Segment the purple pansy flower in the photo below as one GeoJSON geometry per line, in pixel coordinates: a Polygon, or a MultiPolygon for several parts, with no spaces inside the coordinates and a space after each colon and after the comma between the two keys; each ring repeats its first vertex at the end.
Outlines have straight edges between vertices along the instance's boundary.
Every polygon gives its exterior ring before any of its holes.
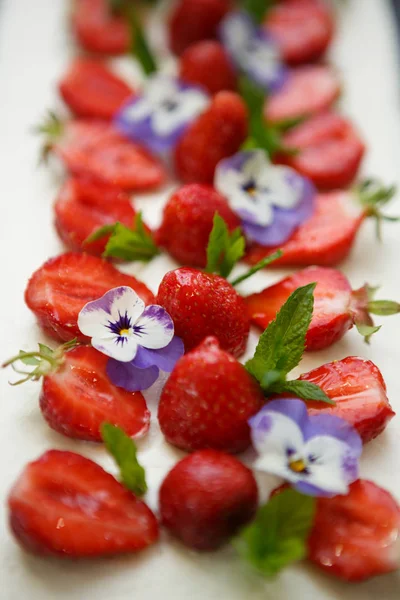
{"type": "Polygon", "coordinates": [[[273,165],[263,150],[250,150],[241,152],[219,162],[215,171],[214,187],[226,197],[230,205],[242,220],[242,227],[247,238],[264,246],[276,246],[282,244],[288,240],[298,226],[311,217],[314,211],[316,191],[312,183],[290,167],[273,165]]]}
{"type": "Polygon", "coordinates": [[[249,15],[244,12],[232,12],[227,15],[220,24],[219,32],[221,41],[235,66],[266,91],[276,91],[282,86],[287,77],[287,69],[281,61],[279,51],[274,41],[266,31],[256,25],[249,15]]]}
{"type": "Polygon", "coordinates": [[[156,75],[150,78],[142,94],[136,95],[124,105],[114,118],[114,124],[125,136],[136,142],[143,144],[156,153],[161,153],[173,147],[193,120],[208,106],[209,96],[199,88],[185,83],[173,77],[164,75],[156,75]]]}
{"type": "Polygon", "coordinates": [[[158,378],[160,371],[171,372],[176,362],[184,353],[183,341],[174,334],[174,325],[170,316],[163,307],[156,305],[146,306],[133,289],[123,286],[109,291],[97,300],[87,303],[80,312],[78,318],[78,327],[83,334],[91,337],[93,347],[110,357],[107,366],[107,373],[113,383],[130,391],[137,391],[149,388],[158,378]]]}
{"type": "Polygon", "coordinates": [[[301,493],[318,496],[331,496],[347,493],[349,485],[358,478],[358,461],[362,451],[362,443],[360,437],[350,424],[338,417],[324,414],[309,416],[304,402],[298,399],[278,399],[270,402],[263,407],[260,412],[249,420],[253,444],[259,456],[254,465],[255,469],[277,475],[288,481],[301,493]]]}

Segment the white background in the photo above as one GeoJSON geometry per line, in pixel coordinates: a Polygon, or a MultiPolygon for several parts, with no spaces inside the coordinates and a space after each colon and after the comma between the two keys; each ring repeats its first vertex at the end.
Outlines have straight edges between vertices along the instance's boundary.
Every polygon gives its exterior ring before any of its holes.
{"type": "MultiPolygon", "coordinates": [[[[70,449],[91,457],[113,472],[113,464],[101,447],[69,440],[51,431],[43,421],[38,406],[40,384],[30,383],[17,389],[7,385],[8,373],[1,373],[0,418],[1,501],[0,530],[0,600],[35,600],[95,598],[99,600],[151,600],[161,597],[173,600],[259,600],[314,599],[369,600],[398,598],[400,576],[393,574],[356,586],[335,581],[306,564],[294,565],[272,582],[265,582],[239,561],[231,549],[208,555],[197,555],[163,537],[162,543],[139,555],[93,562],[62,562],[29,556],[19,550],[7,530],[3,498],[25,464],[50,448],[70,449]]],[[[23,293],[29,276],[49,257],[63,250],[52,227],[52,206],[60,181],[52,170],[37,167],[40,141],[31,135],[31,127],[43,117],[46,109],[57,106],[55,85],[74,49],[67,33],[68,2],[59,0],[3,0],[0,15],[0,159],[1,213],[0,217],[1,295],[0,360],[6,359],[21,348],[28,349],[44,338],[24,304],[23,293]]],[[[338,35],[331,55],[344,79],[343,110],[357,122],[370,148],[364,168],[365,174],[378,176],[390,183],[399,179],[400,136],[396,50],[392,18],[386,0],[351,0],[342,3],[338,35]]],[[[342,266],[355,288],[366,282],[382,285],[381,298],[400,299],[399,263],[400,259],[400,225],[386,226],[384,245],[374,242],[373,224],[365,224],[350,259],[342,266]]],[[[359,355],[373,360],[383,372],[392,404],[400,413],[400,317],[392,317],[375,337],[371,346],[366,346],[353,330],[332,349],[304,358],[299,372],[348,355],[359,355]]],[[[385,433],[366,448],[362,460],[362,474],[387,488],[400,500],[400,419],[394,419],[385,433]]],[[[149,503],[156,509],[157,486],[180,454],[165,445],[154,423],[151,432],[140,445],[141,458],[147,469],[150,486],[149,503]]],[[[166,259],[159,259],[148,267],[128,266],[129,271],[139,273],[155,292],[163,273],[174,265],[166,259]]],[[[156,224],[165,194],[135,200],[143,209],[149,223],[156,224]]],[[[281,276],[280,272],[257,276],[251,289],[259,289],[281,276]]],[[[152,31],[160,44],[160,31],[156,26],[152,31]]],[[[400,214],[398,200],[390,212],[400,214]]]]}

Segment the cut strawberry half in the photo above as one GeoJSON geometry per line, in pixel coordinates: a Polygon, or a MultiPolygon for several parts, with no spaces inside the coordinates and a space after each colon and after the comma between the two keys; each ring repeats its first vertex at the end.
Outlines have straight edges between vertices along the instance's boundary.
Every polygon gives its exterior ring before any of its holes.
{"type": "Polygon", "coordinates": [[[315,521],[308,543],[308,558],[321,569],[341,579],[354,582],[366,580],[374,576],[397,570],[400,565],[400,507],[389,493],[372,482],[364,480],[358,480],[352,484],[348,495],[318,499],[315,521]]]}
{"type": "Polygon", "coordinates": [[[322,111],[328,110],[338,97],[340,93],[340,83],[336,72],[330,67],[322,65],[308,65],[291,70],[287,79],[282,88],[270,96],[265,103],[264,114],[267,121],[271,123],[278,123],[311,116],[322,111]]]}
{"type": "Polygon", "coordinates": [[[124,103],[133,93],[132,89],[121,79],[114,74],[100,61],[88,58],[77,57],[71,64],[59,84],[59,90],[63,99],[74,114],[79,117],[97,118],[110,120],[124,103]]]}
{"type": "Polygon", "coordinates": [[[67,558],[83,558],[108,556],[141,550],[157,541],[158,537],[158,525],[155,517],[145,503],[138,499],[98,465],[90,460],[72,452],[54,450],[50,450],[35,461],[28,464],[14,485],[8,498],[9,518],[10,526],[17,540],[26,550],[38,554],[50,554],[67,558]]]}
{"type": "Polygon", "coordinates": [[[34,273],[30,279],[25,292],[25,302],[36,316],[40,325],[48,335],[59,340],[66,341],[75,338],[85,342],[89,340],[80,333],[77,324],[78,314],[86,303],[97,299],[113,288],[120,286],[128,286],[135,290],[145,303],[150,305],[154,300],[154,296],[144,284],[132,276],[122,273],[104,260],[90,255],[70,252],[63,254],[48,261],[34,273]]]}
{"type": "Polygon", "coordinates": [[[72,27],[76,38],[82,47],[90,52],[105,54],[121,54],[125,53],[129,50],[130,42],[130,33],[128,25],[125,20],[118,16],[112,14],[108,0],[75,0],[72,18],[72,27]]]}
{"type": "Polygon", "coordinates": [[[104,225],[120,222],[128,227],[132,227],[136,213],[130,203],[130,197],[119,188],[89,176],[77,176],[67,180],[61,189],[55,204],[55,226],[60,237],[68,248],[75,251],[84,250],[92,254],[100,256],[103,252],[107,242],[108,236],[88,244],[84,243],[88,236],[104,225]]]}

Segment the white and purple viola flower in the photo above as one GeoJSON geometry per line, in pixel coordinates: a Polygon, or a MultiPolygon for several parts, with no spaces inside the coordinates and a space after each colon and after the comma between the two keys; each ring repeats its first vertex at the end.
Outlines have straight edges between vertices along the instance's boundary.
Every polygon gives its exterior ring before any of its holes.
{"type": "Polygon", "coordinates": [[[142,94],[136,95],[126,103],[115,116],[114,123],[118,130],[130,139],[147,147],[153,152],[162,153],[174,147],[186,129],[199,114],[204,111],[210,101],[207,94],[199,88],[185,83],[174,77],[163,75],[155,75],[149,79],[142,94]]]}
{"type": "Polygon", "coordinates": [[[350,424],[338,417],[324,414],[309,416],[304,402],[298,399],[278,399],[270,402],[262,408],[260,412],[249,420],[253,445],[259,455],[254,465],[255,469],[279,476],[289,482],[301,493],[316,496],[331,496],[347,493],[349,485],[358,478],[358,463],[362,450],[362,443],[360,437],[350,424]]]}
{"type": "Polygon", "coordinates": [[[290,167],[273,165],[263,150],[250,150],[241,152],[219,162],[216,169],[214,181],[214,186],[220,193],[226,197],[231,207],[241,219],[244,232],[249,241],[257,242],[264,246],[277,246],[286,242],[291,236],[297,227],[310,218],[314,211],[316,190],[311,182],[290,167]]]}
{"type": "Polygon", "coordinates": [[[160,371],[171,372],[177,361],[184,353],[183,341],[174,334],[174,325],[170,316],[163,307],[156,305],[146,306],[133,289],[123,286],[109,291],[97,300],[87,303],[80,312],[78,318],[78,326],[81,332],[90,338],[93,347],[110,357],[107,366],[107,373],[112,383],[129,391],[138,391],[148,389],[159,377],[160,371]]]}
{"type": "Polygon", "coordinates": [[[219,32],[220,39],[236,68],[244,73],[257,84],[268,92],[277,91],[283,84],[287,77],[287,69],[281,60],[278,48],[269,34],[260,27],[258,27],[247,13],[239,11],[230,13],[224,18],[220,25],[219,32]]]}

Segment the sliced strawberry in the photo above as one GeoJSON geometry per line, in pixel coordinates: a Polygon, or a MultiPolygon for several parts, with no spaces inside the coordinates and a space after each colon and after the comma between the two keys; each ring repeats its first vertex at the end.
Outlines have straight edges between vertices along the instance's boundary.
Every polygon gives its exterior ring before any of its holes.
{"type": "Polygon", "coordinates": [[[77,325],[78,314],[86,303],[99,298],[110,289],[120,286],[129,286],[134,289],[147,305],[154,301],[154,296],[144,284],[132,276],[122,273],[104,260],[90,255],[69,252],[49,260],[34,273],[30,279],[25,292],[25,301],[28,306],[35,314],[40,325],[48,335],[59,340],[66,341],[76,337],[81,341],[89,341],[80,332],[77,325]]]}
{"type": "Polygon", "coordinates": [[[336,402],[336,406],[332,406],[318,402],[308,402],[307,406],[311,414],[332,414],[342,418],[351,423],[357,430],[364,442],[368,442],[378,436],[386,427],[395,414],[389,402],[386,392],[386,386],[381,373],[377,367],[370,361],[355,357],[348,357],[342,360],[331,362],[302,375],[299,380],[308,381],[320,386],[327,395],[336,402]]]}
{"type": "Polygon", "coordinates": [[[66,451],[50,450],[44,454],[37,460],[28,464],[14,485],[8,498],[9,518],[10,526],[19,543],[28,551],[38,554],[50,554],[68,558],[82,558],[108,556],[141,550],[157,541],[158,537],[158,525],[155,517],[149,508],[94,462],[75,453],[66,451]]]}
{"type": "Polygon", "coordinates": [[[334,19],[331,10],[326,3],[321,0],[287,0],[278,4],[268,12],[265,22],[265,27],[275,38],[284,60],[292,65],[315,61],[320,58],[326,51],[332,39],[334,31],[334,19]]]}
{"type": "Polygon", "coordinates": [[[63,99],[74,114],[79,117],[111,119],[121,106],[133,93],[132,89],[121,79],[114,74],[100,61],[88,58],[77,57],[71,64],[59,84],[59,91],[63,99]]]}
{"type": "Polygon", "coordinates": [[[107,0],[75,0],[72,18],[72,27],[76,38],[83,48],[90,52],[105,54],[122,54],[128,51],[130,44],[130,33],[128,25],[122,18],[112,15],[110,8],[110,2],[107,0]]]}
{"type": "MultiPolygon", "coordinates": [[[[346,258],[350,251],[356,235],[367,213],[351,192],[340,191],[317,195],[315,212],[311,218],[300,226],[286,243],[281,246],[284,256],[274,262],[272,266],[300,266],[319,265],[332,266],[336,265],[346,258]]],[[[247,261],[251,264],[255,264],[263,258],[274,252],[277,248],[270,248],[255,244],[247,252],[247,261]]]]}
{"type": "Polygon", "coordinates": [[[237,89],[237,76],[229,58],[223,47],[219,42],[211,40],[205,40],[196,43],[188,47],[181,57],[179,64],[179,75],[182,80],[192,84],[201,86],[211,94],[215,94],[221,91],[227,90],[234,91],[237,89]]]}
{"type": "Polygon", "coordinates": [[[293,156],[287,155],[276,158],[277,162],[281,162],[289,165],[302,174],[312,180],[319,189],[326,190],[343,188],[349,185],[355,178],[359,169],[366,148],[351,123],[345,118],[332,112],[328,112],[315,115],[308,120],[292,128],[283,138],[284,145],[297,151],[293,156]]]}
{"type": "Polygon", "coordinates": [[[129,436],[136,437],[144,435],[149,428],[150,414],[142,394],[138,392],[128,392],[112,384],[106,373],[107,357],[90,346],[79,346],[66,353],[61,367],[44,377],[40,398],[40,406],[44,417],[52,429],[72,438],[97,442],[101,442],[100,427],[104,422],[109,422],[122,428],[129,436]]]}
{"type": "Polygon", "coordinates": [[[307,65],[292,70],[282,88],[270,96],[265,104],[264,113],[266,120],[272,123],[299,118],[307,117],[330,108],[340,94],[340,81],[335,71],[330,67],[322,65],[307,65]]]}
{"type": "Polygon", "coordinates": [[[128,227],[132,226],[136,214],[130,203],[130,197],[119,188],[88,176],[77,176],[67,180],[61,189],[55,204],[55,223],[58,234],[68,248],[75,251],[84,250],[92,254],[100,256],[103,252],[108,238],[106,237],[89,244],[83,244],[87,237],[101,226],[119,221],[128,227]]]}
{"type": "Polygon", "coordinates": [[[352,484],[348,495],[318,499],[315,522],[308,543],[308,558],[321,569],[341,579],[354,582],[366,580],[374,576],[397,570],[400,565],[399,541],[400,533],[400,507],[390,493],[367,480],[358,480],[352,484]]]}

